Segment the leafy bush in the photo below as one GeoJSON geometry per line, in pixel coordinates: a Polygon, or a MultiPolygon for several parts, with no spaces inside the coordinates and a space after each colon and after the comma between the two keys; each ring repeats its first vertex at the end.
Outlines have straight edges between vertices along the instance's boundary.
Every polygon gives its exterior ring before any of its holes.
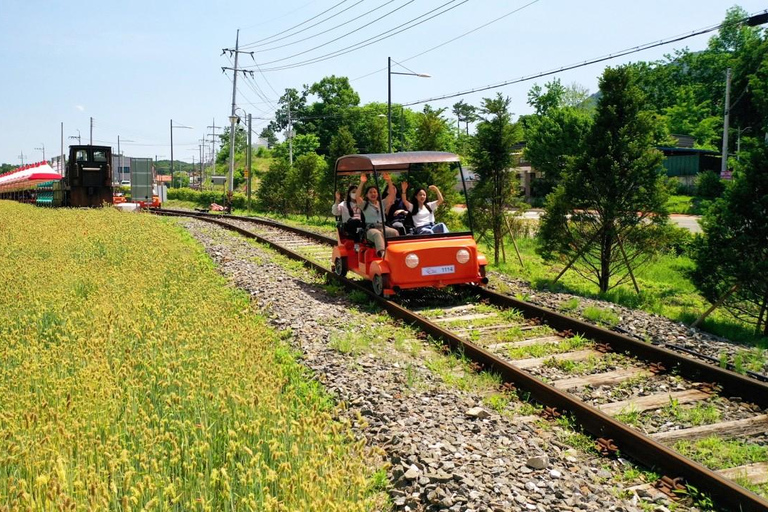
{"type": "MultiPolygon", "coordinates": [[[[168,199],[178,200],[192,202],[202,207],[208,207],[212,203],[216,203],[222,205],[226,205],[226,197],[224,191],[200,191],[188,188],[168,189],[168,199]]],[[[247,208],[247,198],[244,194],[238,193],[234,193],[232,200],[232,207],[238,209],[243,209],[247,208]]]]}
{"type": "Polygon", "coordinates": [[[696,186],[697,195],[703,198],[711,199],[715,199],[721,196],[725,189],[725,186],[718,174],[712,171],[709,171],[702,173],[697,177],[696,186]]]}

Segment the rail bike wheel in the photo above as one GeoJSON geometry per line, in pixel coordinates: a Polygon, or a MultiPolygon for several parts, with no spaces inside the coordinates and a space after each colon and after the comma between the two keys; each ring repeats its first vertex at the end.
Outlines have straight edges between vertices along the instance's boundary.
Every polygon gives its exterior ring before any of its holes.
{"type": "Polygon", "coordinates": [[[389,275],[376,274],[372,280],[372,286],[373,290],[376,295],[381,297],[385,297],[385,289],[389,287],[389,275]]]}
{"type": "Polygon", "coordinates": [[[346,257],[337,257],[334,261],[334,273],[340,277],[345,277],[348,272],[348,265],[346,257]]]}

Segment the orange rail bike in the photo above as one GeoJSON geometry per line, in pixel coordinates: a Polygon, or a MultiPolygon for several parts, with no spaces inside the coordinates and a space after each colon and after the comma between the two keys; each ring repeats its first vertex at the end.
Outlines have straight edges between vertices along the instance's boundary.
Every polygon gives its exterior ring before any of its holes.
{"type": "MultiPolygon", "coordinates": [[[[413,234],[413,228],[404,228],[394,237],[382,228],[385,247],[383,254],[377,251],[373,243],[366,238],[366,231],[365,218],[356,224],[337,221],[338,244],[333,248],[332,265],[335,273],[344,277],[350,270],[371,281],[375,293],[381,296],[389,296],[405,289],[465,284],[485,285],[488,281],[485,275],[486,257],[478,251],[471,229],[471,217],[463,171],[457,155],[445,152],[425,152],[349,155],[338,158],[335,167],[335,179],[337,187],[344,182],[352,183],[362,175],[372,174],[376,188],[387,175],[395,175],[401,182],[429,185],[426,181],[437,174],[455,177],[468,206],[467,213],[469,231],[428,234],[413,234]]],[[[381,207],[381,225],[387,225],[385,208],[381,207]]],[[[442,196],[437,188],[430,187],[438,194],[442,203],[442,196]]],[[[395,193],[400,194],[401,189],[395,188],[395,193]]]]}

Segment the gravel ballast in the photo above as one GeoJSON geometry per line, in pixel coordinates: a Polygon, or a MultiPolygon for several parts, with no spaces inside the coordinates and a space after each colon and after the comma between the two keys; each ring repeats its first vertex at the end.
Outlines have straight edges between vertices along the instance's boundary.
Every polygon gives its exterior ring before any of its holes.
{"type": "MultiPolygon", "coordinates": [[[[648,490],[625,500],[623,489],[643,483],[639,480],[621,482],[621,476],[632,467],[625,460],[602,459],[566,446],[558,435],[563,427],[543,423],[535,417],[500,413],[484,404],[482,394],[459,390],[447,385],[425,364],[419,352],[397,350],[393,343],[380,343],[360,353],[345,353],[334,348],[331,341],[348,332],[358,335],[366,326],[363,316],[347,298],[331,296],[305,271],[287,270],[274,261],[274,253],[222,229],[197,221],[185,219],[179,221],[205,248],[220,272],[234,284],[250,293],[253,302],[275,328],[286,331],[286,338],[301,354],[302,362],[339,402],[346,405],[343,415],[370,446],[381,450],[391,484],[390,499],[394,510],[499,511],[503,510],[562,511],[599,510],[624,511],[656,510],[664,512],[670,504],[663,495],[648,490]]],[[[696,510],[678,506],[676,510],[696,510]]],[[[423,351],[432,350],[424,343],[423,351]]]]}

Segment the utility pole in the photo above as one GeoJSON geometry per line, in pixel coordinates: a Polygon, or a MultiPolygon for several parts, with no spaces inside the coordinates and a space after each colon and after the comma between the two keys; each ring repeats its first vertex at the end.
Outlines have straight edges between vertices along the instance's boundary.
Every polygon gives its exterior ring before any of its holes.
{"type": "Polygon", "coordinates": [[[292,167],[293,163],[293,151],[292,144],[293,132],[292,125],[291,108],[292,110],[291,103],[290,93],[288,99],[288,129],[289,151],[289,162],[292,167]]]}
{"type": "Polygon", "coordinates": [[[77,136],[70,136],[67,138],[72,139],[77,139],[78,143],[78,145],[82,145],[81,140],[81,136],[79,128],[78,130],[77,128],[78,134],[77,136]]]}
{"type": "Polygon", "coordinates": [[[93,117],[90,117],[90,145],[93,145],[93,117]]]}
{"type": "Polygon", "coordinates": [[[41,147],[37,148],[34,149],[42,151],[43,158],[44,162],[46,160],[45,155],[45,147],[44,143],[41,143],[41,147]]]}
{"type": "Polygon", "coordinates": [[[726,74],[726,89],[725,96],[724,121],[721,168],[721,172],[720,174],[721,178],[725,176],[727,171],[728,145],[729,118],[730,110],[730,97],[731,75],[731,68],[728,68],[726,74]]]}
{"type": "Polygon", "coordinates": [[[123,178],[122,171],[123,165],[122,160],[122,156],[120,148],[120,137],[118,134],[117,138],[118,144],[118,174],[120,185],[122,185],[123,178]]]}
{"type": "Polygon", "coordinates": [[[251,206],[251,193],[252,183],[251,179],[252,169],[252,116],[249,112],[248,117],[247,151],[246,170],[247,202],[248,214],[250,214],[251,206]]]}
{"type": "Polygon", "coordinates": [[[203,177],[204,171],[204,160],[205,152],[204,154],[205,142],[205,138],[199,140],[200,144],[199,145],[199,152],[200,160],[199,158],[200,166],[199,181],[198,185],[200,190],[202,190],[203,177]]]}
{"type": "Polygon", "coordinates": [[[211,137],[211,153],[212,157],[211,160],[213,169],[211,173],[213,175],[215,174],[216,154],[216,137],[219,135],[216,133],[217,127],[215,124],[215,117],[212,121],[212,125],[206,127],[213,130],[211,134],[209,134],[211,137]]]}
{"type": "Polygon", "coordinates": [[[237,120],[236,109],[237,76],[238,72],[249,73],[253,76],[252,71],[238,69],[239,53],[249,53],[253,59],[253,52],[241,52],[239,49],[239,28],[236,37],[236,46],[233,53],[232,49],[224,49],[222,53],[229,52],[231,56],[234,53],[234,68],[222,67],[222,71],[233,70],[233,85],[232,96],[231,113],[229,117],[230,121],[230,157],[229,161],[227,207],[228,211],[231,212],[231,197],[234,191],[233,181],[234,169],[235,147],[236,138],[235,125],[237,120]]]}
{"type": "Polygon", "coordinates": [[[61,123],[61,131],[60,135],[61,141],[61,151],[60,158],[59,173],[63,176],[65,175],[64,144],[64,126],[62,121],[61,123]]]}
{"type": "Polygon", "coordinates": [[[24,164],[24,160],[25,156],[22,151],[19,156],[19,157],[21,161],[21,166],[25,165],[24,164]]]}

